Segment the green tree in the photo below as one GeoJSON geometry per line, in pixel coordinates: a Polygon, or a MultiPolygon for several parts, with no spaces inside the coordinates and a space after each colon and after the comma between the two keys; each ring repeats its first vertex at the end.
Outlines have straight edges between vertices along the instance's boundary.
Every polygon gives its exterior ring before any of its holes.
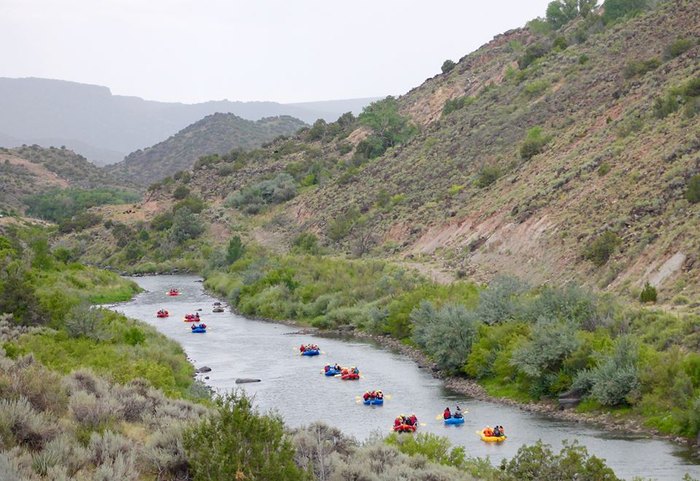
{"type": "Polygon", "coordinates": [[[578,8],[578,0],[554,0],[548,4],[546,11],[546,16],[547,22],[551,24],[554,29],[558,29],[577,17],[579,13],[578,8]]]}
{"type": "Polygon", "coordinates": [[[170,237],[179,244],[181,244],[190,239],[198,238],[204,231],[204,227],[196,215],[192,214],[187,207],[185,207],[178,210],[173,216],[173,222],[170,231],[170,237]]]}
{"type": "Polygon", "coordinates": [[[382,154],[386,149],[405,142],[411,138],[417,131],[416,127],[406,118],[399,114],[398,107],[398,102],[394,97],[390,96],[383,100],[375,102],[366,107],[358,118],[360,123],[365,126],[371,128],[378,141],[378,148],[373,148],[370,153],[369,159],[376,157],[382,154]]]}
{"type": "Polygon", "coordinates": [[[646,282],[640,294],[639,299],[640,297],[640,302],[645,303],[655,303],[657,300],[657,289],[648,282],[646,282]]]}
{"type": "Polygon", "coordinates": [[[647,8],[648,4],[648,0],[605,0],[603,4],[604,11],[603,20],[607,23],[614,21],[623,17],[635,15],[647,8]]]}
{"type": "Polygon", "coordinates": [[[244,396],[233,393],[219,398],[215,402],[215,410],[198,424],[184,433],[184,445],[190,465],[190,472],[194,481],[230,480],[256,480],[265,481],[280,480],[291,481],[308,479],[308,477],[294,462],[295,449],[284,431],[283,423],[279,417],[271,415],[260,415],[254,410],[251,400],[244,396]]]}
{"type": "Polygon", "coordinates": [[[456,63],[449,59],[445,60],[441,67],[442,73],[447,73],[454,69],[456,65],[456,63]]]}
{"type": "Polygon", "coordinates": [[[228,265],[232,264],[242,257],[245,249],[240,236],[236,235],[230,239],[227,249],[226,254],[226,258],[228,265]]]}

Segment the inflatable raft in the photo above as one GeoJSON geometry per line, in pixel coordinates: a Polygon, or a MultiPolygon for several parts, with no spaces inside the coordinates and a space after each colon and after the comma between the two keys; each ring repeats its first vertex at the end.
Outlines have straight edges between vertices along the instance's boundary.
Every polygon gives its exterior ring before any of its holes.
{"type": "Polygon", "coordinates": [[[160,311],[156,313],[157,318],[165,318],[169,317],[169,315],[168,311],[160,311]]]}
{"type": "Polygon", "coordinates": [[[384,402],[384,398],[370,398],[363,400],[363,405],[369,405],[382,406],[384,402]]]}
{"type": "Polygon", "coordinates": [[[401,433],[412,433],[416,431],[417,427],[418,426],[406,424],[399,424],[401,425],[397,425],[393,426],[393,430],[396,432],[401,433]]]}
{"type": "Polygon", "coordinates": [[[451,418],[444,419],[444,424],[447,425],[459,425],[464,424],[465,420],[464,421],[464,417],[449,417],[451,418]]]}
{"type": "Polygon", "coordinates": [[[169,296],[176,296],[180,295],[180,292],[178,290],[174,289],[168,291],[165,293],[169,296]]]}
{"type": "Polygon", "coordinates": [[[324,368],[324,372],[325,376],[334,376],[342,373],[341,372],[340,370],[337,370],[330,366],[325,366],[329,368],[327,369],[324,368]]]}
{"type": "Polygon", "coordinates": [[[320,350],[316,349],[309,349],[304,351],[300,354],[303,356],[316,356],[320,354],[320,350]]]}
{"type": "Polygon", "coordinates": [[[480,436],[482,441],[487,442],[502,442],[506,440],[507,436],[504,435],[500,436],[487,436],[484,434],[484,430],[477,432],[480,436]]]}
{"type": "Polygon", "coordinates": [[[201,319],[191,314],[188,314],[184,316],[183,321],[186,322],[199,322],[201,319]]]}
{"type": "Polygon", "coordinates": [[[360,377],[359,373],[356,373],[351,371],[348,371],[341,373],[341,380],[358,380],[360,377]]]}
{"type": "Polygon", "coordinates": [[[206,333],[206,328],[208,327],[204,324],[199,324],[201,325],[192,325],[191,330],[192,333],[206,333]]]}

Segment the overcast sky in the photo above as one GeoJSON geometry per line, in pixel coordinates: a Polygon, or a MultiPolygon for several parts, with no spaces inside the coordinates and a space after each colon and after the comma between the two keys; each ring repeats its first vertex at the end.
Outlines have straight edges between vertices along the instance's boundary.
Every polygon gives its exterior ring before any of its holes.
{"type": "Polygon", "coordinates": [[[402,94],[438,72],[445,58],[457,59],[479,47],[497,34],[525,24],[528,20],[544,14],[548,0],[239,0],[0,0],[0,76],[55,78],[109,86],[114,94],[133,95],[153,100],[196,102],[217,99],[293,102],[402,94]]]}

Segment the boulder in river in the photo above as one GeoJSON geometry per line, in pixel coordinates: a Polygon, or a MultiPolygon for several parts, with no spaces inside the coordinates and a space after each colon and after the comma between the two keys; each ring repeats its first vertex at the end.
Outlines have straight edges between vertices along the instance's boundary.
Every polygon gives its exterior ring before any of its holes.
{"type": "Polygon", "coordinates": [[[236,384],[249,383],[261,382],[261,379],[249,378],[237,378],[235,381],[236,384]]]}
{"type": "Polygon", "coordinates": [[[194,372],[200,373],[211,372],[212,369],[210,367],[206,366],[203,366],[199,368],[194,372]]]}

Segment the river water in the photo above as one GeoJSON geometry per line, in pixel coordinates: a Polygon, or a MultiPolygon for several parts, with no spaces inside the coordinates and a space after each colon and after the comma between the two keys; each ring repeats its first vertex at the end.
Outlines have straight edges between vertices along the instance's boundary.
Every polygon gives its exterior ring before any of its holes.
{"type": "Polygon", "coordinates": [[[212,369],[205,382],[219,391],[241,388],[254,397],[256,405],[263,411],[273,410],[280,414],[288,426],[297,427],[319,420],[339,428],[345,433],[364,441],[373,432],[388,433],[397,414],[416,414],[423,425],[418,429],[448,437],[454,445],[463,445],[470,456],[488,457],[496,466],[503,458],[512,458],[522,444],[532,444],[541,439],[559,449],[563,440],[577,440],[593,454],[606,460],[619,476],[629,479],[635,476],[661,480],[680,480],[686,472],[700,479],[700,460],[687,450],[670,442],[638,436],[605,432],[588,425],[555,420],[514,408],[468,398],[445,389],[440,382],[407,358],[366,342],[294,334],[295,329],[284,325],[248,319],[230,312],[211,313],[215,299],[204,292],[200,279],[194,276],[154,276],[134,279],[145,291],[129,302],[112,306],[116,310],[152,325],[162,333],[180,343],[196,367],[207,365],[212,369]],[[362,374],[360,381],[346,381],[321,375],[324,364],[335,363],[357,366],[362,374]],[[475,431],[486,425],[504,425],[509,438],[503,444],[482,443],[475,431]],[[446,427],[438,417],[447,405],[453,409],[456,403],[467,412],[464,425],[446,427]],[[367,407],[358,401],[363,391],[380,388],[388,396],[383,407],[367,407]],[[189,323],[181,322],[184,314],[198,310],[209,328],[206,334],[191,334],[189,323]],[[299,356],[298,346],[303,343],[317,343],[323,353],[316,357],[299,356]],[[235,385],[236,378],[260,378],[260,383],[235,385]],[[161,308],[169,309],[170,318],[157,319],[154,314],[161,308]],[[181,296],[169,297],[164,294],[172,286],[181,290],[181,296]]]}

